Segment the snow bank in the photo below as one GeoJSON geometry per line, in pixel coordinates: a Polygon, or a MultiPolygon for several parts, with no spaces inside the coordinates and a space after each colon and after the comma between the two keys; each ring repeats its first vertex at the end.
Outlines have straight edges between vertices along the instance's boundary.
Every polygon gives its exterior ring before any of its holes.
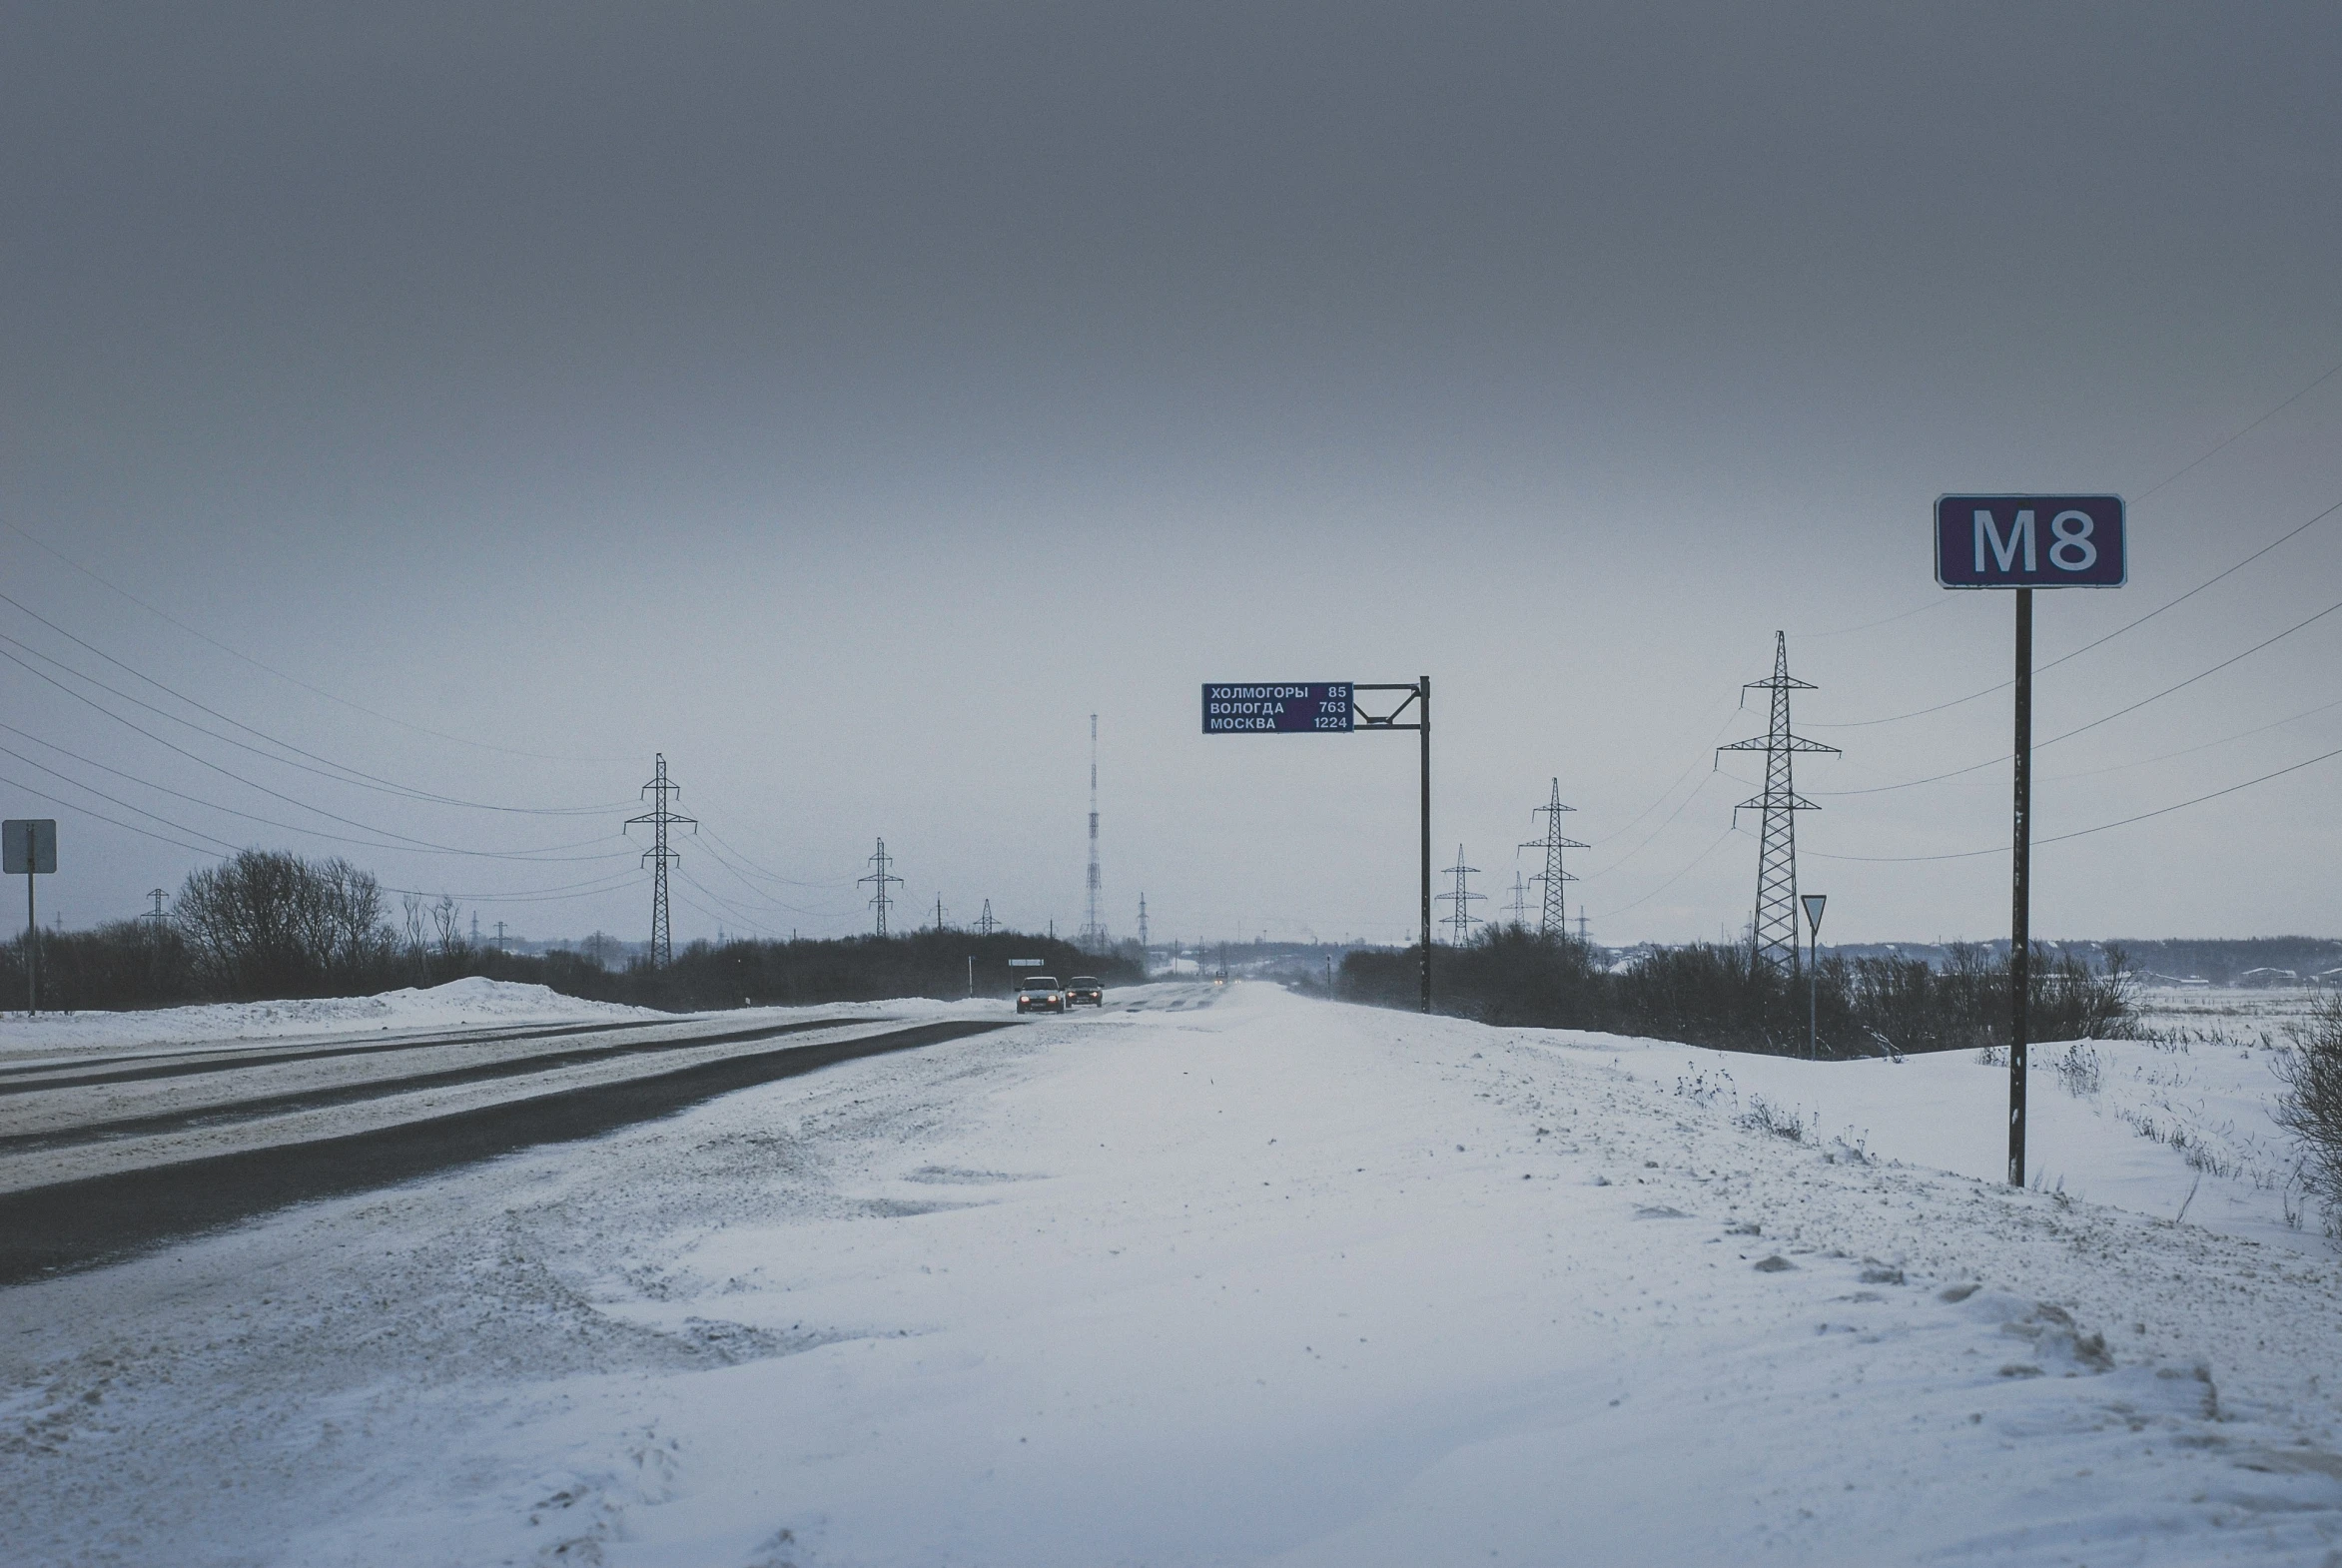
{"type": "Polygon", "coordinates": [[[132,1012],[89,1012],[0,1017],[0,1051],[16,1054],[121,1046],[190,1044],[369,1031],[455,1027],[464,1025],[666,1017],[655,1011],[564,996],[543,986],[471,977],[428,989],[404,988],[370,997],[221,1004],[132,1012]]]}
{"type": "MultiPolygon", "coordinates": [[[[2277,1050],[2256,1041],[2199,1039],[2179,1045],[2132,1041],[2036,1043],[2028,1052],[2028,1179],[2037,1188],[2165,1219],[2177,1218],[2290,1249],[2330,1253],[2315,1210],[2302,1196],[2296,1141],[2274,1123],[2277,1050]]],[[[2005,1060],[1967,1052],[1832,1063],[1711,1051],[1670,1043],[1570,1032],[1516,1032],[1514,1038],[1610,1062],[1638,1079],[1808,1144],[1997,1181],[2005,1178],[2008,1076],[2005,1060]]]]}

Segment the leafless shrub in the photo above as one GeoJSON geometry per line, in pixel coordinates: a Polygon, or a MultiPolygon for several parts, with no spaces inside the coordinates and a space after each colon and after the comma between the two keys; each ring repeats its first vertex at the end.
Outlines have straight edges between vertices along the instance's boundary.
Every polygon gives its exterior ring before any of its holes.
{"type": "Polygon", "coordinates": [[[2292,1048],[2276,1056],[2275,1067],[2283,1086],[2275,1114],[2278,1124],[2294,1134],[2303,1145],[2302,1186],[2322,1200],[2329,1231],[2342,1230],[2342,996],[2321,997],[2307,1017],[2287,1026],[2292,1048]]]}

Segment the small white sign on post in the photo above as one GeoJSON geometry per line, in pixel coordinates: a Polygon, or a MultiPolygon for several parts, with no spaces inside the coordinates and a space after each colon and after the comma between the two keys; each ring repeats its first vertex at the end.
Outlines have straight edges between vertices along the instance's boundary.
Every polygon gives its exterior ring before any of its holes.
{"type": "Polygon", "coordinates": [[[1038,968],[1043,967],[1045,960],[1037,958],[1026,958],[1008,960],[1008,966],[1012,968],[1038,968]]]}

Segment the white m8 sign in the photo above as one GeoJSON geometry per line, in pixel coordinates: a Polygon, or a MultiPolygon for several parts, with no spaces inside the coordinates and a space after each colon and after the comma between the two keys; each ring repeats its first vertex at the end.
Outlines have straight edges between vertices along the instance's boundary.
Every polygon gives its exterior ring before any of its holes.
{"type": "Polygon", "coordinates": [[[2113,495],[1944,495],[1936,506],[1937,580],[1948,588],[2117,587],[2127,578],[2123,502],[2113,495]]]}

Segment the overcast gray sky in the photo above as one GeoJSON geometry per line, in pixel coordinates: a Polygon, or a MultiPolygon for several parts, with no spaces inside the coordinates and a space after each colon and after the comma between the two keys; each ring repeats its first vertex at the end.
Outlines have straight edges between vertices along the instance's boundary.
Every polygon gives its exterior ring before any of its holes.
{"type": "MultiPolygon", "coordinates": [[[[2342,13],[2329,6],[922,5],[8,6],[0,70],[0,720],[6,814],[59,817],[63,867],[41,895],[71,925],[127,914],[229,845],[337,853],[530,934],[643,933],[648,887],[617,827],[661,750],[712,840],[684,841],[676,933],[863,930],[862,860],[884,834],[912,906],[1070,930],[1083,918],[1087,715],[1100,713],[1107,923],[1128,934],[1144,890],[1157,936],[1407,937],[1415,910],[1412,737],[1201,737],[1203,680],[1434,680],[1437,863],[1462,844],[1497,906],[1558,775],[1597,938],[1683,940],[1740,930],[1754,893],[1753,766],[1709,749],[1763,730],[1736,702],[1788,631],[1801,730],[1846,752],[1801,765],[1803,883],[1833,895],[1826,937],[1922,940],[2006,932],[2007,767],[1882,790],[2005,755],[2007,692],[1885,724],[2007,678],[2011,604],[1933,586],[1929,506],[1942,490],[2116,490],[2131,499],[2130,585],[2041,598],[2044,663],[2189,592],[2342,498],[2342,13]]],[[[2034,930],[2069,936],[2334,933],[2338,758],[2172,814],[2039,850],[2034,930]]],[[[2037,757],[2044,838],[2171,806],[2342,748],[2342,612],[2037,757]]],[[[2340,514],[2039,680],[2043,740],[2215,666],[2342,598],[2340,514]]]]}

